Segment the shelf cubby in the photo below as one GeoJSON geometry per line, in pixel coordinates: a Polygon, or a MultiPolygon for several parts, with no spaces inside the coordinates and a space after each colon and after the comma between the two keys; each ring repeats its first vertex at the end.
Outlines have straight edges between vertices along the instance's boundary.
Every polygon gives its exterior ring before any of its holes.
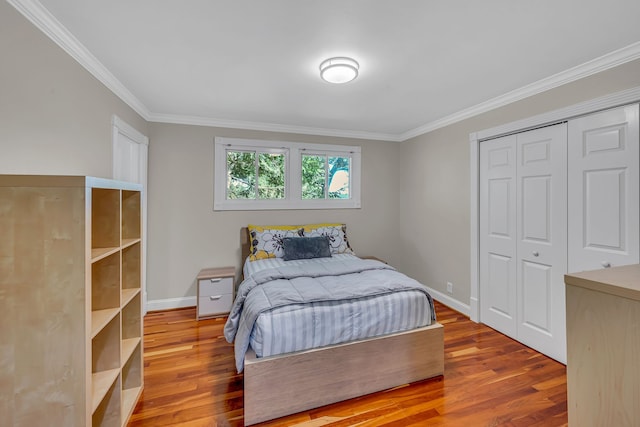
{"type": "Polygon", "coordinates": [[[142,360],[142,353],[140,344],[140,340],[137,345],[133,349],[128,359],[122,369],[122,379],[123,377],[122,385],[123,389],[137,388],[141,386],[142,370],[141,372],[142,360]]]}
{"type": "Polygon", "coordinates": [[[110,255],[91,264],[92,274],[91,286],[92,292],[92,300],[91,305],[92,311],[114,308],[118,308],[121,304],[120,299],[121,274],[120,273],[120,252],[116,251],[110,255]]]}
{"type": "Polygon", "coordinates": [[[142,391],[143,369],[143,364],[142,343],[140,338],[135,339],[130,339],[122,341],[128,347],[125,351],[123,348],[123,357],[126,350],[128,354],[122,370],[122,407],[123,421],[128,418],[133,411],[136,403],[142,391]],[[130,343],[133,347],[129,348],[130,343]],[[137,342],[134,346],[134,342],[137,342]]]}
{"type": "Polygon", "coordinates": [[[118,308],[109,308],[111,309],[96,310],[91,312],[91,331],[90,338],[94,338],[97,334],[101,332],[105,326],[115,318],[120,312],[118,308]]]}
{"type": "MultiPolygon", "coordinates": [[[[121,379],[118,374],[111,385],[106,391],[103,398],[92,413],[92,427],[122,427],[122,398],[121,379]]],[[[116,374],[120,371],[116,370],[116,374]]]]}
{"type": "Polygon", "coordinates": [[[141,295],[139,291],[122,309],[122,339],[125,340],[131,338],[139,338],[142,336],[141,321],[141,295]]]}
{"type": "Polygon", "coordinates": [[[122,344],[122,361],[128,361],[134,351],[141,341],[140,337],[133,338],[123,339],[122,344]]]}
{"type": "Polygon", "coordinates": [[[122,240],[137,239],[141,238],[141,194],[137,191],[122,190],[122,240]]]}
{"type": "Polygon", "coordinates": [[[116,315],[92,340],[92,392],[93,426],[112,426],[120,418],[121,408],[120,404],[121,386],[121,356],[120,315],[116,315]],[[100,420],[96,424],[96,417],[100,420]]]}
{"type": "Polygon", "coordinates": [[[111,370],[102,371],[92,374],[92,413],[94,413],[107,396],[108,393],[113,386],[120,373],[120,369],[109,369],[111,370]]]}
{"type": "Polygon", "coordinates": [[[122,251],[122,289],[139,289],[141,286],[141,244],[139,240],[138,242],[126,247],[122,251]]]}
{"type": "Polygon", "coordinates": [[[103,248],[114,248],[120,246],[120,190],[108,188],[92,188],[91,193],[91,202],[92,206],[91,213],[91,245],[92,249],[103,248]]]}
{"type": "Polygon", "coordinates": [[[97,334],[92,340],[92,373],[96,373],[113,369],[117,369],[121,367],[120,359],[121,353],[120,346],[121,342],[120,329],[120,315],[119,313],[97,334]]]}
{"type": "Polygon", "coordinates": [[[133,298],[139,293],[140,293],[140,289],[138,288],[133,288],[131,289],[122,289],[122,305],[125,306],[129,303],[129,301],[133,298]]]}

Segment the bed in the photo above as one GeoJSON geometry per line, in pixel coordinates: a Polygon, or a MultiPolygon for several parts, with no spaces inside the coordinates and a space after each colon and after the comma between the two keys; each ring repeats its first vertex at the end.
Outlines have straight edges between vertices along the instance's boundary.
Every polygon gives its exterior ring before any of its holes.
{"type": "Polygon", "coordinates": [[[274,259],[249,261],[255,251],[247,227],[241,230],[242,259],[247,260],[243,269],[245,279],[240,286],[234,307],[225,327],[225,337],[234,342],[237,369],[244,372],[244,419],[246,426],[405,384],[442,375],[444,371],[443,327],[436,322],[431,298],[423,287],[380,261],[359,259],[349,251],[325,258],[285,261],[274,259]],[[342,330],[337,337],[325,338],[323,314],[334,306],[341,307],[349,315],[336,322],[342,330]],[[286,325],[307,325],[311,325],[300,340],[276,337],[286,325]],[[378,322],[374,328],[361,318],[383,318],[378,312],[390,313],[390,320],[378,322]],[[243,302],[250,306],[263,307],[252,315],[243,312],[243,302]],[[408,302],[406,298],[420,298],[431,303],[430,307],[408,302]],[[306,289],[313,289],[310,302],[303,298],[306,289]],[[351,317],[357,319],[357,324],[344,328],[351,317]],[[292,293],[281,290],[291,286],[296,290],[292,293]],[[367,295],[361,296],[359,288],[366,288],[367,295]],[[263,294],[257,301],[252,292],[263,294]],[[278,324],[277,317],[290,319],[278,324]],[[290,342],[282,347],[279,340],[290,342]],[[282,304],[278,298],[284,298],[287,304],[282,304]],[[377,316],[366,316],[374,310],[377,316]],[[358,293],[359,297],[352,297],[351,292],[358,293]],[[312,314],[300,314],[315,309],[312,314]],[[307,285],[308,280],[319,281],[307,285]],[[404,316],[410,310],[414,315],[404,316]]]}

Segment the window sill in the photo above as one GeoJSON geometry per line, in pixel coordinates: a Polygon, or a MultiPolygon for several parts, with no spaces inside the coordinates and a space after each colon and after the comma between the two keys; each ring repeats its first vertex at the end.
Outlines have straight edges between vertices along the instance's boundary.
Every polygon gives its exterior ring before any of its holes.
{"type": "Polygon", "coordinates": [[[362,207],[360,201],[350,200],[315,200],[293,201],[267,201],[245,200],[228,200],[220,203],[214,203],[214,211],[233,211],[256,210],[300,210],[323,209],[358,209],[362,207]]]}

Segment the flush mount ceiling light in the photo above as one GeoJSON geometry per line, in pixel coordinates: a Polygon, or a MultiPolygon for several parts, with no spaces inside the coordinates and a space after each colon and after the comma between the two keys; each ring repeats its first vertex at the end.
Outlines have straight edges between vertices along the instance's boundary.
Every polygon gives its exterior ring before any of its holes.
{"type": "Polygon", "coordinates": [[[351,58],[345,57],[333,57],[335,58],[330,58],[324,61],[320,64],[320,75],[322,79],[330,83],[340,84],[349,82],[355,79],[358,75],[359,66],[358,62],[351,58]]]}

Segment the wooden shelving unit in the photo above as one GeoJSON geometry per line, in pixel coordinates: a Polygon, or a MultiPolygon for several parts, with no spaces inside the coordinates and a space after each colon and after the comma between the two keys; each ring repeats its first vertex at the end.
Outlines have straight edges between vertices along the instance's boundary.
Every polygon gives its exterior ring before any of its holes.
{"type": "Polygon", "coordinates": [[[9,411],[2,419],[12,426],[32,426],[47,420],[48,425],[104,426],[125,427],[142,391],[143,383],[143,347],[142,334],[140,185],[89,177],[0,175],[0,255],[4,273],[0,277],[0,292],[5,296],[6,308],[0,315],[3,324],[11,326],[3,331],[3,345],[11,356],[2,367],[4,371],[13,373],[13,381],[0,381],[0,392],[9,411]]]}

